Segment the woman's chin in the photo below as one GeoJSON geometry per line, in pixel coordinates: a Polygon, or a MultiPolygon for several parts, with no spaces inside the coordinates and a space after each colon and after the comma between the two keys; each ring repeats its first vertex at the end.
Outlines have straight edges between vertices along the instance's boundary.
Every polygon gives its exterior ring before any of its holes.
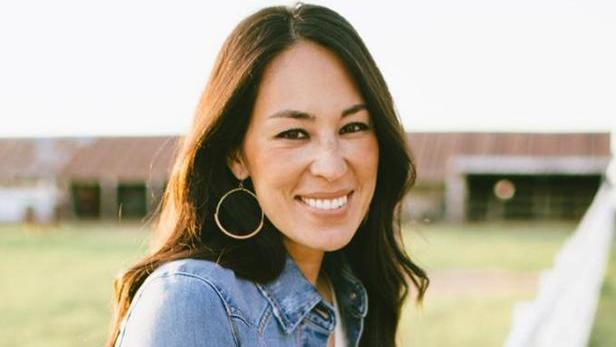
{"type": "Polygon", "coordinates": [[[345,231],[338,230],[327,231],[322,229],[320,233],[323,238],[318,240],[311,240],[310,244],[312,245],[311,249],[312,248],[318,249],[325,252],[331,252],[339,250],[345,247],[349,243],[353,236],[355,232],[345,231]]]}

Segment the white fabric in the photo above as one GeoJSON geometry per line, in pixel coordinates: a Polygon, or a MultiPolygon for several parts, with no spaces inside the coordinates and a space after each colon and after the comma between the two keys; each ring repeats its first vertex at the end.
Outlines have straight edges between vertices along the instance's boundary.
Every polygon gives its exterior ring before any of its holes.
{"type": "Polygon", "coordinates": [[[347,347],[347,340],[344,332],[342,319],[337,302],[336,297],[335,290],[331,282],[332,281],[328,281],[330,287],[330,291],[332,295],[332,301],[335,313],[336,321],[336,326],[334,331],[335,337],[334,347],[347,347]]]}

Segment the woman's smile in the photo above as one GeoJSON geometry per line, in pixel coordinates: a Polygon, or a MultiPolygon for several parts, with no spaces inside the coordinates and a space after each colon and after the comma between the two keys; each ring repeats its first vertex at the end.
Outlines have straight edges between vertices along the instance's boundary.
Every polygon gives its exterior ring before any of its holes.
{"type": "Polygon", "coordinates": [[[308,210],[308,212],[319,218],[344,217],[346,216],[351,203],[353,191],[342,194],[337,193],[333,194],[325,194],[303,195],[298,196],[294,199],[298,201],[302,208],[308,210]],[[318,198],[325,195],[338,196],[333,198],[318,198]]]}

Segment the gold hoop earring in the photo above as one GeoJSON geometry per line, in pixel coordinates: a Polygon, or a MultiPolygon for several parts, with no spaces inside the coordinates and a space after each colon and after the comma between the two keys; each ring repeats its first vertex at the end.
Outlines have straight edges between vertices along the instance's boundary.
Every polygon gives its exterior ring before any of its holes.
{"type": "Polygon", "coordinates": [[[248,193],[250,195],[256,200],[256,195],[249,190],[243,187],[242,181],[239,182],[239,187],[231,190],[224,194],[218,202],[214,216],[215,217],[215,221],[221,231],[228,236],[232,238],[241,240],[250,238],[256,235],[260,231],[263,226],[264,222],[264,213],[261,208],[261,213],[260,222],[257,228],[253,231],[248,234],[244,235],[237,235],[230,232],[223,227],[219,219],[218,215],[220,207],[222,203],[226,197],[235,192],[239,192],[243,191],[248,193]]]}

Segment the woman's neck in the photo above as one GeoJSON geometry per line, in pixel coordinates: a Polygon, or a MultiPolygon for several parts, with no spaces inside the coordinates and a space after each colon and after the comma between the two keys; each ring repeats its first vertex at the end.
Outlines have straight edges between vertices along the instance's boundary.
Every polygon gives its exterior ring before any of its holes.
{"type": "Polygon", "coordinates": [[[305,277],[317,290],[323,299],[330,303],[332,302],[332,295],[328,281],[325,274],[321,271],[324,255],[323,251],[312,249],[298,244],[285,238],[284,243],[287,251],[305,277]]]}
{"type": "Polygon", "coordinates": [[[316,287],[318,282],[319,276],[324,255],[324,251],[312,249],[296,243],[287,239],[284,239],[285,248],[307,280],[316,287]]]}

